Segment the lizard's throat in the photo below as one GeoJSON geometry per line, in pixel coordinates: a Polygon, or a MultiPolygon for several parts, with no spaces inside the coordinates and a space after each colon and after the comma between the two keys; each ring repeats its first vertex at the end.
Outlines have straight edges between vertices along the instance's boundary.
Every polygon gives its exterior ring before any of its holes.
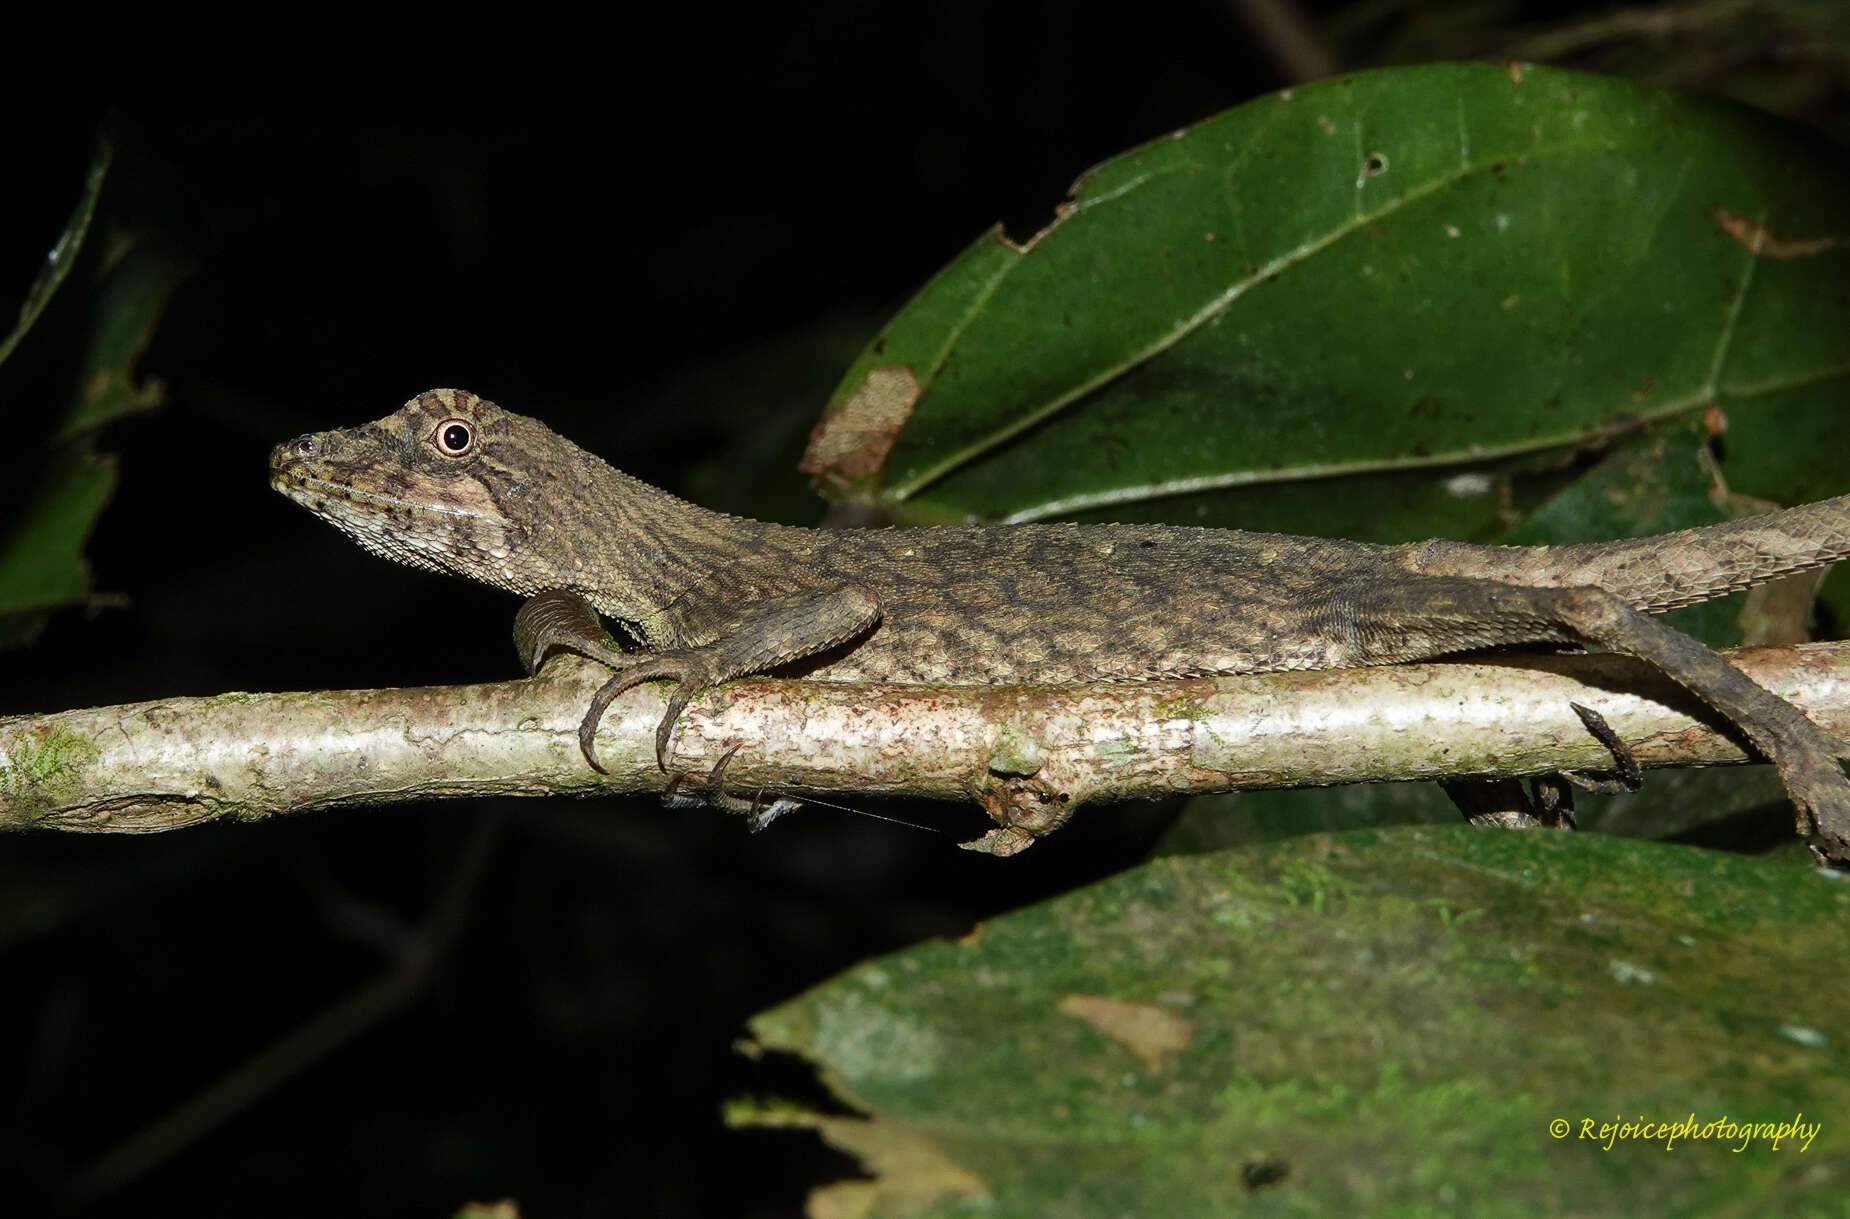
{"type": "Polygon", "coordinates": [[[275,488],[333,526],[370,552],[415,567],[455,574],[517,592],[538,591],[517,556],[521,550],[516,531],[502,518],[464,505],[422,502],[288,470],[278,470],[271,479],[275,488]]]}

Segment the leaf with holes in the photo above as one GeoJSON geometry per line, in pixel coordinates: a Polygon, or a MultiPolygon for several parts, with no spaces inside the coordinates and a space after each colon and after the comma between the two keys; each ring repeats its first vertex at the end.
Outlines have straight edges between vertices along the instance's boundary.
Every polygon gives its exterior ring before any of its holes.
{"type": "Polygon", "coordinates": [[[901,520],[1027,519],[1090,513],[1385,538],[1431,534],[1492,537],[1502,528],[1495,475],[1607,440],[1642,422],[1690,417],[1719,405],[1733,489],[1770,498],[1818,497],[1850,487],[1840,454],[1850,447],[1850,175],[1841,154],[1807,131],[1739,107],[1621,80],[1536,68],[1445,64],[1360,74],[1268,96],[1113,159],[1082,177],[1050,226],[1021,245],[993,232],[967,251],[909,304],[853,365],[829,405],[809,467],[842,496],[877,503],[901,520]]]}

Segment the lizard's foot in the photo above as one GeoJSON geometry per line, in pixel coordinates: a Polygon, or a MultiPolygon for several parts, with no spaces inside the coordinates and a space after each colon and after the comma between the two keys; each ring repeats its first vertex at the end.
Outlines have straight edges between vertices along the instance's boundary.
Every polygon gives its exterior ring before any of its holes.
{"type": "Polygon", "coordinates": [[[1797,811],[1797,829],[1800,834],[1813,838],[1810,848],[1819,864],[1850,872],[1850,783],[1836,759],[1827,754],[1815,764],[1812,758],[1802,759],[1782,768],[1788,793],[1797,811]]]}
{"type": "Polygon", "coordinates": [[[1635,792],[1643,786],[1642,771],[1631,749],[1599,713],[1579,703],[1569,703],[1591,734],[1611,753],[1616,767],[1610,776],[1593,776],[1563,769],[1535,777],[1531,782],[1532,796],[1525,796],[1519,782],[1512,780],[1463,779],[1441,782],[1441,786],[1472,825],[1508,828],[1578,828],[1571,787],[1606,795],[1635,792]]]}
{"type": "MultiPolygon", "coordinates": [[[[1562,780],[1591,793],[1606,795],[1634,793],[1643,787],[1643,772],[1632,751],[1600,713],[1581,704],[1569,702],[1571,707],[1587,729],[1611,754],[1616,765],[1612,776],[1594,776],[1562,769],[1554,773],[1562,780]]],[[[1570,815],[1572,811],[1571,800],[1565,804],[1570,815]]],[[[1538,800],[1542,797],[1538,785],[1538,800]]]]}
{"type": "Polygon", "coordinates": [[[595,735],[604,713],[615,698],[637,685],[653,680],[671,680],[678,683],[656,732],[655,750],[658,767],[665,772],[669,741],[674,724],[694,694],[717,681],[718,677],[703,649],[664,652],[634,663],[613,675],[595,694],[580,726],[579,737],[582,751],[589,764],[600,773],[608,773],[597,759],[595,751],[595,735]]]}
{"type": "Polygon", "coordinates": [[[579,739],[586,761],[600,773],[608,773],[595,756],[595,732],[610,702],[629,688],[646,681],[669,678],[680,684],[655,735],[657,763],[664,771],[669,735],[678,715],[695,692],[717,679],[708,662],[695,649],[651,655],[622,652],[613,645],[593,607],[579,594],[563,590],[552,590],[530,597],[516,614],[513,633],[516,649],[529,674],[537,673],[550,651],[565,650],[580,654],[616,670],[598,691],[580,725],[579,739]]]}
{"type": "Polygon", "coordinates": [[[580,726],[581,750],[594,769],[606,774],[594,752],[595,731],[610,701],[631,687],[651,680],[672,680],[679,683],[656,733],[656,759],[664,772],[672,728],[688,701],[702,689],[733,677],[763,672],[781,663],[846,643],[878,622],[881,610],[875,597],[852,583],[758,600],[734,617],[725,633],[712,644],[672,649],[642,656],[582,647],[586,615],[595,620],[595,612],[577,594],[565,592],[543,594],[522,607],[532,629],[516,631],[524,652],[540,646],[538,641],[552,636],[555,626],[568,645],[620,670],[598,692],[580,726]]]}
{"type": "Polygon", "coordinates": [[[749,832],[756,833],[766,828],[779,817],[802,806],[803,801],[787,797],[774,797],[769,804],[764,803],[764,789],[760,788],[749,801],[724,791],[724,774],[730,763],[741,747],[742,742],[733,742],[726,749],[703,782],[698,795],[682,795],[679,788],[691,777],[685,772],[679,772],[670,781],[663,793],[663,803],[670,806],[705,805],[746,816],[749,832]]]}

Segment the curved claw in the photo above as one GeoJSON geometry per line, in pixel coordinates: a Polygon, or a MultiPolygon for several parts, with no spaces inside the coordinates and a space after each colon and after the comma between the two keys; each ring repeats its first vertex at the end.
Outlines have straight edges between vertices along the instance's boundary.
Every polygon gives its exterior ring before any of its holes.
{"type": "Polygon", "coordinates": [[[725,773],[744,743],[735,741],[727,746],[701,785],[703,794],[698,797],[687,797],[679,795],[680,789],[693,778],[684,772],[676,773],[664,789],[664,804],[699,804],[744,815],[748,831],[755,834],[767,827],[780,816],[802,806],[802,801],[788,797],[775,797],[766,805],[764,788],[758,789],[749,800],[727,794],[725,790],[725,773]]]}
{"type": "Polygon", "coordinates": [[[724,793],[724,773],[742,746],[742,742],[732,742],[722,753],[710,772],[700,784],[700,795],[680,796],[680,789],[694,778],[687,771],[675,771],[663,791],[663,805],[686,804],[726,808],[731,798],[724,793]]]}
{"type": "Polygon", "coordinates": [[[594,695],[581,722],[578,735],[582,753],[590,765],[599,773],[608,774],[607,770],[597,759],[595,749],[595,734],[610,703],[627,690],[652,678],[670,675],[655,671],[659,668],[658,662],[651,662],[612,674],[594,695]]]}
{"type": "Polygon", "coordinates": [[[666,760],[671,733],[676,720],[699,687],[682,677],[670,699],[656,734],[655,750],[658,769],[667,772],[666,760]]]}
{"type": "Polygon", "coordinates": [[[727,746],[711,770],[705,782],[705,786],[710,797],[723,793],[725,772],[742,746],[743,741],[734,741],[727,746]]]}
{"type": "Polygon", "coordinates": [[[595,733],[611,702],[634,686],[653,680],[672,680],[678,683],[656,732],[656,758],[659,768],[665,772],[670,739],[675,722],[693,696],[712,681],[703,666],[686,657],[660,656],[613,674],[594,695],[579,728],[581,751],[590,765],[600,773],[608,773],[595,756],[595,733]]]}

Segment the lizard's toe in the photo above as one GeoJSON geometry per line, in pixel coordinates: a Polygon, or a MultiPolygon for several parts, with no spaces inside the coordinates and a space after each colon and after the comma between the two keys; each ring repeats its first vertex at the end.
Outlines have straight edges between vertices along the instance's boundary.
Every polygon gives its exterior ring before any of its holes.
{"type": "Polygon", "coordinates": [[[711,671],[698,657],[686,654],[665,653],[613,674],[595,694],[580,725],[579,736],[582,751],[589,764],[600,773],[608,773],[596,758],[595,734],[610,703],[629,689],[649,681],[670,680],[678,683],[656,732],[656,760],[665,773],[669,743],[674,724],[692,697],[714,681],[711,671]]]}
{"type": "Polygon", "coordinates": [[[1850,870],[1850,782],[1834,758],[1816,767],[1807,765],[1795,768],[1788,785],[1789,794],[1798,812],[1798,830],[1802,835],[1815,836],[1825,858],[1838,868],[1850,870]]]}
{"type": "Polygon", "coordinates": [[[603,717],[611,702],[629,689],[653,678],[670,675],[656,672],[657,663],[652,661],[613,674],[597,691],[581,721],[578,734],[582,752],[588,763],[599,773],[609,773],[597,758],[595,750],[595,735],[603,717]]]}
{"type": "Polygon", "coordinates": [[[550,653],[556,650],[575,652],[616,668],[636,664],[636,657],[616,648],[605,631],[594,609],[580,595],[562,590],[552,590],[530,597],[516,614],[513,629],[513,640],[523,666],[530,675],[537,673],[550,653]]]}
{"type": "Polygon", "coordinates": [[[704,805],[728,812],[739,813],[745,817],[748,830],[752,833],[760,832],[781,816],[803,806],[804,801],[792,797],[774,796],[767,804],[764,789],[759,789],[748,799],[728,793],[724,785],[726,771],[743,744],[735,741],[729,744],[702,783],[700,795],[684,794],[683,787],[692,778],[684,772],[674,775],[664,793],[664,803],[674,806],[704,805]]]}

